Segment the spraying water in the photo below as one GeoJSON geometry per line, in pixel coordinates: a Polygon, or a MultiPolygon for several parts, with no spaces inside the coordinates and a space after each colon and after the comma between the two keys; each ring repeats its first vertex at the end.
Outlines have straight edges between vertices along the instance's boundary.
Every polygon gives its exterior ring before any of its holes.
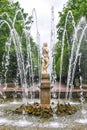
{"type": "MultiPolygon", "coordinates": [[[[85,37],[87,29],[86,21],[85,17],[82,17],[77,25],[78,26],[74,26],[76,25],[74,19],[72,12],[73,11],[69,11],[67,14],[65,22],[65,23],[62,39],[62,45],[61,52],[60,67],[60,75],[59,88],[59,92],[58,99],[60,99],[61,85],[62,76],[63,62],[64,50],[65,36],[67,39],[67,27],[68,19],[71,15],[72,19],[71,23],[72,25],[74,30],[73,32],[73,36],[71,42],[72,40],[71,50],[69,58],[69,65],[68,70],[67,81],[66,96],[65,94],[66,100],[67,100],[69,96],[69,102],[72,96],[72,90],[74,87],[74,85],[73,84],[75,75],[76,67],[80,53],[81,42],[82,44],[84,38],[84,40],[86,39],[83,37],[85,37]]],[[[80,76],[80,82],[82,78],[80,76]]],[[[68,43],[68,38],[67,41],[68,43]]],[[[80,60],[79,61],[80,63],[80,60]]]]}
{"type": "MultiPolygon", "coordinates": [[[[31,67],[32,67],[32,59],[31,52],[30,37],[30,32],[31,31],[27,30],[26,25],[26,20],[24,18],[21,10],[18,10],[16,13],[14,19],[13,18],[13,22],[10,18],[7,13],[3,13],[0,17],[2,17],[2,20],[0,20],[0,28],[4,26],[2,25],[7,25],[7,26],[9,29],[9,34],[10,32],[8,39],[8,40],[5,45],[7,46],[5,46],[6,50],[6,54],[3,57],[4,60],[5,58],[5,63],[3,60],[2,64],[4,64],[4,69],[5,67],[4,71],[5,71],[4,75],[5,79],[5,83],[4,81],[5,87],[4,87],[6,90],[7,86],[7,75],[9,63],[9,59],[10,59],[9,55],[10,51],[10,47],[13,41],[13,44],[15,49],[17,60],[18,71],[20,76],[21,88],[22,86],[23,92],[23,101],[26,105],[27,101],[24,99],[27,99],[28,95],[28,88],[27,77],[26,79],[28,71],[30,72],[30,64],[31,62],[31,67]],[[24,33],[26,38],[27,54],[27,60],[26,65],[25,65],[23,53],[22,48],[21,38],[17,32],[15,28],[14,28],[17,17],[17,15],[19,14],[19,12],[22,18],[24,31],[23,33],[24,33]],[[3,16],[6,15],[7,19],[8,20],[4,20],[3,16]]],[[[32,81],[33,83],[33,69],[31,68],[32,81]]]]}
{"type": "Polygon", "coordinates": [[[62,73],[63,61],[64,50],[65,36],[67,31],[66,28],[68,20],[68,18],[71,14],[72,20],[72,24],[75,30],[75,23],[74,18],[71,11],[70,10],[67,14],[65,22],[64,31],[63,30],[62,43],[61,53],[60,66],[60,75],[59,88],[59,94],[58,99],[60,99],[60,95],[61,87],[62,73]]]}
{"type": "MultiPolygon", "coordinates": [[[[73,87],[73,84],[75,73],[77,63],[80,52],[80,49],[83,38],[84,35],[87,27],[87,25],[85,25],[86,21],[85,23],[85,18],[82,17],[76,29],[75,30],[74,38],[72,39],[74,39],[73,42],[71,53],[69,64],[69,67],[67,81],[67,91],[70,85],[70,90],[69,101],[70,99],[73,87]],[[84,26],[81,27],[82,23],[84,26]],[[78,35],[79,32],[79,37],[78,35]]],[[[66,92],[66,97],[67,99],[67,95],[68,95],[66,92]]]]}

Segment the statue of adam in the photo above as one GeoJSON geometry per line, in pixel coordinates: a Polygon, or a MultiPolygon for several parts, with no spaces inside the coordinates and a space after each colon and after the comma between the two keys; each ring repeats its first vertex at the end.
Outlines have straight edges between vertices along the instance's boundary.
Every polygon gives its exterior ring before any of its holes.
{"type": "Polygon", "coordinates": [[[42,52],[42,74],[46,74],[47,73],[47,69],[49,65],[49,52],[48,48],[47,43],[43,43],[42,52]]]}

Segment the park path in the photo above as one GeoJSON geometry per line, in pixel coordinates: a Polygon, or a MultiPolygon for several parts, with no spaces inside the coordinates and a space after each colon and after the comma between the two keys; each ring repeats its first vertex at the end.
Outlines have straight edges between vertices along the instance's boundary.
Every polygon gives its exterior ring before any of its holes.
{"type": "MultiPolygon", "coordinates": [[[[60,90],[59,87],[59,82],[54,82],[56,83],[51,83],[51,92],[60,92],[58,91],[62,92],[66,92],[67,89],[66,86],[67,85],[61,84],[60,90]]],[[[3,92],[1,91],[5,92],[6,90],[6,92],[11,91],[23,91],[23,89],[19,87],[20,88],[16,88],[12,86],[5,88],[1,85],[0,86],[0,92],[3,92]]],[[[38,92],[37,91],[39,92],[40,90],[40,85],[39,85],[35,83],[33,88],[33,86],[32,86],[28,88],[28,91],[38,92]]],[[[72,91],[73,92],[80,92],[81,91],[78,87],[78,89],[73,88],[72,91]]],[[[87,88],[86,86],[83,90],[83,92],[87,92],[87,88]]],[[[70,90],[71,89],[67,90],[70,91],[70,90]]]]}
{"type": "MultiPolygon", "coordinates": [[[[62,92],[66,92],[67,91],[67,88],[65,84],[61,84],[61,87],[59,87],[59,82],[54,82],[56,83],[52,83],[51,86],[53,86],[51,90],[53,92],[60,92],[58,91],[62,92]]],[[[73,87],[72,92],[81,92],[79,91],[87,92],[87,84],[83,84],[84,88],[83,86],[82,90],[79,88],[74,88],[73,87]]],[[[70,87],[68,90],[69,91],[70,91],[70,87]]]]}

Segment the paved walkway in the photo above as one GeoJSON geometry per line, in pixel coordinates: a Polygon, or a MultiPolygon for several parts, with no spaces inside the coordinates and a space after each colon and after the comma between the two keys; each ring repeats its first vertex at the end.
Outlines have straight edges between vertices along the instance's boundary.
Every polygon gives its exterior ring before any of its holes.
{"type": "MultiPolygon", "coordinates": [[[[66,91],[70,91],[71,89],[70,88],[67,90],[67,88],[65,84],[62,84],[60,85],[59,82],[56,82],[55,84],[54,83],[50,85],[54,87],[51,90],[53,92],[56,91],[56,92],[59,92],[60,91],[60,92],[66,92],[66,91]]],[[[74,88],[72,89],[72,92],[80,92],[80,91],[87,92],[87,87],[86,87],[87,85],[85,85],[85,88],[84,88],[81,90],[80,88],[74,88]]],[[[84,85],[83,86],[84,86],[84,85]]]]}
{"type": "MultiPolygon", "coordinates": [[[[56,83],[52,83],[51,86],[51,92],[66,92],[67,90],[66,86],[63,84],[62,83],[60,88],[59,85],[60,87],[59,82],[54,82],[56,83]]],[[[19,87],[20,88],[16,88],[11,86],[6,88],[2,86],[0,86],[0,92],[3,92],[1,91],[5,92],[6,90],[6,92],[11,91],[19,91],[17,92],[22,91],[23,91],[23,89],[19,87]]],[[[40,90],[40,86],[38,84],[34,84],[34,87],[32,87],[32,86],[28,88],[28,91],[39,92],[40,90]]],[[[82,91],[78,88],[79,89],[72,89],[72,92],[78,92],[82,91]]],[[[87,89],[85,88],[81,90],[83,90],[83,92],[87,92],[87,89]]],[[[70,93],[70,88],[68,90],[70,93]]]]}

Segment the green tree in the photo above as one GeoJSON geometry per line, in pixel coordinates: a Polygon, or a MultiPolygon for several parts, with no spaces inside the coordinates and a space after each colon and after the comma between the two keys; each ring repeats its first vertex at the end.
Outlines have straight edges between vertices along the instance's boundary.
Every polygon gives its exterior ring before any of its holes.
{"type": "MultiPolygon", "coordinates": [[[[30,28],[30,24],[32,23],[32,17],[28,15],[28,14],[23,11],[25,10],[21,8],[19,2],[14,3],[10,3],[9,0],[0,0],[0,20],[5,20],[10,24],[11,28],[13,28],[12,25],[9,20],[8,17],[9,15],[9,17],[13,22],[16,13],[17,13],[18,10],[22,10],[21,11],[23,15],[23,17],[22,16],[20,12],[17,14],[16,19],[14,26],[14,27],[18,34],[21,40],[22,45],[22,49],[24,56],[24,58],[25,62],[27,58],[27,52],[26,39],[24,35],[23,36],[24,24],[25,21],[25,27],[29,32],[30,28]],[[3,12],[4,14],[2,17],[3,12]],[[24,18],[24,21],[23,19],[23,18],[24,18]]],[[[8,40],[10,33],[10,31],[7,25],[5,24],[4,23],[0,29],[0,75],[4,75],[3,68],[2,62],[4,58],[4,54],[6,54],[6,50],[5,45],[7,40],[8,40]]],[[[14,46],[15,45],[11,44],[10,53],[10,64],[8,70],[7,77],[8,77],[7,81],[11,81],[16,77],[17,65],[17,60],[14,46]]],[[[30,42],[31,50],[33,50],[31,53],[31,56],[33,63],[34,61],[36,65],[37,63],[37,56],[38,58],[37,50],[37,46],[35,42],[34,43],[32,38],[30,38],[30,42]],[[34,52],[33,48],[34,50],[35,48],[35,52],[34,52]]]]}
{"type": "MultiPolygon", "coordinates": [[[[67,30],[65,34],[64,47],[63,63],[63,67],[62,78],[65,77],[67,77],[67,73],[69,60],[70,53],[72,45],[72,37],[74,30],[74,23],[75,25],[76,26],[82,16],[85,16],[87,19],[87,0],[68,0],[67,4],[64,7],[62,12],[59,12],[59,15],[60,19],[56,27],[57,27],[57,36],[58,42],[56,43],[56,47],[54,48],[56,48],[55,52],[56,50],[55,62],[56,68],[56,72],[59,78],[60,59],[61,55],[62,41],[64,30],[66,29],[67,30]],[[72,16],[70,12],[71,10],[72,14],[72,16]],[[65,24],[66,24],[66,28],[65,29],[65,24]],[[67,16],[67,20],[66,22],[66,18],[67,16]],[[70,14],[68,15],[67,15],[68,13],[70,14]],[[75,20],[75,24],[74,22],[75,20]],[[65,23],[67,22],[67,24],[65,23]]],[[[86,76],[86,68],[87,70],[86,66],[84,70],[83,68],[85,67],[82,64],[83,64],[83,60],[86,56],[85,57],[86,54],[86,52],[84,56],[84,54],[82,55],[81,62],[81,67],[84,71],[86,76]]],[[[81,46],[81,49],[82,53],[83,53],[87,51],[83,43],[81,46]]],[[[76,69],[76,75],[78,75],[78,69],[76,69]]]]}

